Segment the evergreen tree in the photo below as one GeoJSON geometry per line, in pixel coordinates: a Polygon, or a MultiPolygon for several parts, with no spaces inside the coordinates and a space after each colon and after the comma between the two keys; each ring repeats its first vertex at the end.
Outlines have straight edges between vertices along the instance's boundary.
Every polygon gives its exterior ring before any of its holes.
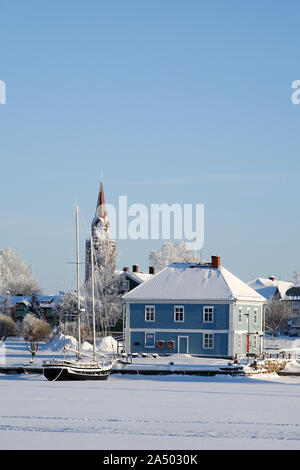
{"type": "Polygon", "coordinates": [[[36,294],[34,293],[31,295],[30,302],[27,308],[28,312],[38,318],[43,319],[43,316],[42,311],[40,307],[40,303],[38,298],[36,294]]]}

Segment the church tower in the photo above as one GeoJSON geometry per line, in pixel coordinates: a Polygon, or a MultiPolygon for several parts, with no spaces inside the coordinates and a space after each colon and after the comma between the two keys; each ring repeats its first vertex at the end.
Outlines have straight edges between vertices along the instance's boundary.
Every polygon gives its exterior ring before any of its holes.
{"type": "MultiPolygon", "coordinates": [[[[95,264],[99,269],[106,268],[112,271],[112,274],[115,270],[116,241],[110,239],[110,226],[106,211],[102,175],[101,171],[100,185],[95,214],[91,226],[91,233],[95,257],[95,264]]],[[[89,281],[91,277],[91,239],[86,240],[85,282],[89,281]]]]}

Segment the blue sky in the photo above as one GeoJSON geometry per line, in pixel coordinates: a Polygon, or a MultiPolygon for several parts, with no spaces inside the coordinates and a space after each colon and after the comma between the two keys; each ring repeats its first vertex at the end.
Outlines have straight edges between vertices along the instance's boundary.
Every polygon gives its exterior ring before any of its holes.
{"type": "MultiPolygon", "coordinates": [[[[205,207],[205,240],[202,255],[209,260],[211,255],[219,252],[223,265],[245,281],[272,274],[281,279],[292,279],[294,270],[300,269],[299,246],[299,150],[300,106],[291,102],[291,82],[300,78],[299,47],[299,2],[223,0],[150,0],[62,0],[1,1],[1,46],[0,79],[5,81],[7,89],[6,105],[0,105],[1,171],[1,216],[0,249],[12,246],[33,269],[46,294],[69,288],[67,260],[72,259],[74,204],[77,200],[83,221],[82,246],[95,210],[100,171],[102,167],[106,200],[117,205],[118,195],[128,195],[128,203],[203,203],[205,207]]],[[[137,263],[143,271],[147,269],[149,252],[159,247],[163,241],[139,240],[117,241],[120,268],[137,263]]]]}

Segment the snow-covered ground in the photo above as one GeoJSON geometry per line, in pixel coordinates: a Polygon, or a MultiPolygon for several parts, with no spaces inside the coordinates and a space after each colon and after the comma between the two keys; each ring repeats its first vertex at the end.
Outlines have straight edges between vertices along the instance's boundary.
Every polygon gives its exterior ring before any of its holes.
{"type": "MultiPolygon", "coordinates": [[[[113,374],[105,382],[49,382],[40,374],[0,375],[1,398],[0,403],[0,449],[176,449],[180,450],[197,449],[300,449],[300,376],[281,377],[275,374],[246,377],[217,376],[213,377],[185,376],[137,376],[113,374]]],[[[8,340],[1,360],[14,365],[27,363],[30,356],[19,340],[8,340]]],[[[299,339],[276,338],[272,343],[285,344],[287,349],[298,349],[299,339]]],[[[48,345],[44,347],[36,360],[57,354],[48,345]]],[[[148,359],[152,361],[163,358],[148,359]]]]}

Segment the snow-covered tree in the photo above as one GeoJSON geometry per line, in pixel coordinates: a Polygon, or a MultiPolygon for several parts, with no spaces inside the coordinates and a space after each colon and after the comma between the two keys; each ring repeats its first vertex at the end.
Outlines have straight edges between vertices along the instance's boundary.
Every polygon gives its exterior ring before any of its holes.
{"type": "Polygon", "coordinates": [[[294,281],[296,285],[300,285],[300,270],[296,270],[294,273],[293,277],[294,279],[294,281]]]}
{"type": "MultiPolygon", "coordinates": [[[[116,258],[115,246],[108,240],[101,240],[100,242],[94,241],[93,245],[94,259],[94,304],[96,320],[96,328],[101,330],[106,335],[109,330],[109,326],[115,324],[122,314],[122,308],[120,282],[115,272],[116,258]]],[[[85,309],[88,314],[89,322],[91,325],[92,303],[92,282],[91,278],[84,284],[85,309]]]]}
{"type": "Polygon", "coordinates": [[[39,347],[39,343],[47,338],[51,334],[51,329],[48,323],[44,320],[42,320],[31,314],[27,314],[23,321],[23,334],[26,345],[27,348],[32,355],[31,363],[33,362],[39,347]]]}
{"type": "Polygon", "coordinates": [[[59,323],[69,320],[76,316],[78,312],[76,311],[78,310],[77,305],[77,299],[76,292],[66,292],[68,293],[63,293],[59,301],[57,302],[56,307],[56,311],[58,315],[59,319],[59,323]]]}
{"type": "Polygon", "coordinates": [[[27,266],[25,262],[21,260],[19,254],[11,248],[7,248],[7,249],[0,251],[0,294],[5,296],[8,291],[10,295],[22,294],[23,295],[40,294],[41,290],[37,281],[32,278],[32,270],[31,266],[27,266]]]}
{"type": "Polygon", "coordinates": [[[38,297],[34,292],[31,296],[28,307],[27,308],[28,313],[29,313],[37,317],[38,318],[43,319],[43,315],[40,307],[40,303],[38,297]]]}
{"type": "Polygon", "coordinates": [[[198,263],[203,262],[199,254],[192,250],[187,250],[185,242],[174,243],[170,242],[164,242],[160,250],[151,250],[149,257],[149,262],[151,266],[155,266],[159,271],[171,263],[176,262],[196,262],[198,263]]]}
{"type": "Polygon", "coordinates": [[[16,324],[14,320],[9,316],[4,314],[0,314],[0,341],[3,343],[9,335],[10,336],[16,336],[18,332],[18,329],[16,324]]]}

